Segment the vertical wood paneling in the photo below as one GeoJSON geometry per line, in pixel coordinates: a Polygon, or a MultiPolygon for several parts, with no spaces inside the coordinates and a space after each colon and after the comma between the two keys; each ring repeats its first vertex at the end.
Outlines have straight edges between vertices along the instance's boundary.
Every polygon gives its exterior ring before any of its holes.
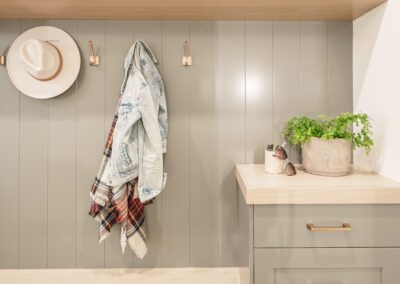
{"type": "MultiPolygon", "coordinates": [[[[76,254],[76,245],[75,241],[76,231],[76,144],[76,97],[77,90],[75,82],[66,93],[62,95],[49,100],[49,107],[48,172],[48,268],[54,268],[75,267],[76,254]]],[[[77,36],[77,26],[76,22],[68,21],[50,21],[45,24],[56,26],[66,31],[76,40],[77,36]]]]}
{"type": "Polygon", "coordinates": [[[99,230],[99,224],[92,219],[88,214],[90,203],[89,192],[100,163],[104,146],[105,128],[105,121],[104,117],[105,105],[105,62],[107,62],[105,56],[105,21],[78,21],[78,43],[81,48],[82,60],[81,70],[78,80],[77,121],[77,237],[77,267],[104,267],[104,244],[98,242],[99,230]],[[88,62],[90,53],[87,47],[88,40],[92,40],[97,52],[101,58],[101,64],[95,67],[89,66],[88,62]]]}
{"type": "MultiPolygon", "coordinates": [[[[273,138],[274,144],[278,144],[282,142],[282,137],[281,132],[288,119],[301,113],[300,80],[300,23],[296,22],[273,22],[273,29],[274,38],[273,49],[273,138]]],[[[298,156],[296,152],[290,149],[289,153],[290,157],[293,161],[297,161],[298,156]]]]}
{"type": "Polygon", "coordinates": [[[190,266],[216,266],[217,262],[217,163],[215,158],[217,153],[217,142],[216,137],[217,125],[215,87],[215,48],[216,44],[215,40],[216,24],[212,22],[192,22],[190,26],[190,38],[191,54],[193,58],[193,64],[189,71],[190,75],[190,171],[190,266]]]}
{"type": "Polygon", "coordinates": [[[167,184],[162,195],[162,262],[163,266],[173,267],[178,266],[189,266],[189,172],[189,99],[190,95],[189,80],[189,69],[182,66],[183,44],[185,40],[189,39],[189,22],[163,22],[162,38],[163,56],[163,72],[166,90],[168,98],[167,102],[169,125],[168,142],[166,158],[166,170],[168,174],[167,184]]]}
{"type": "Polygon", "coordinates": [[[48,101],[40,101],[29,98],[26,96],[21,96],[20,107],[20,186],[19,227],[19,268],[46,268],[47,264],[47,147],[47,138],[48,126],[47,122],[48,112],[48,101]]]}
{"type": "MultiPolygon", "coordinates": [[[[106,141],[111,126],[118,102],[119,92],[124,76],[123,62],[130,47],[133,43],[134,25],[134,21],[106,21],[106,37],[105,48],[106,56],[104,61],[105,67],[105,117],[104,142],[106,141]]],[[[120,225],[114,227],[113,233],[105,240],[105,267],[133,267],[133,256],[132,252],[129,248],[122,254],[120,242],[120,225]]]]}
{"type": "MultiPolygon", "coordinates": [[[[1,182],[0,191],[0,216],[6,217],[4,226],[0,226],[0,268],[18,268],[18,246],[19,230],[18,226],[19,214],[19,135],[19,91],[15,89],[10,80],[6,68],[0,68],[0,84],[1,88],[0,95],[0,138],[1,144],[0,151],[0,155],[4,161],[3,166],[7,166],[0,170],[0,178],[1,182]]],[[[20,33],[20,21],[0,21],[0,47],[1,53],[12,44],[13,39],[20,33]]]]}
{"type": "MultiPolygon", "coordinates": [[[[0,189],[0,214],[8,218],[7,226],[0,229],[0,268],[11,268],[19,266],[24,268],[49,267],[111,267],[208,266],[247,266],[248,209],[237,189],[234,174],[234,163],[263,163],[263,146],[271,141],[281,142],[280,131],[289,117],[297,115],[335,114],[352,109],[352,23],[294,22],[218,22],[100,21],[22,21],[22,30],[42,24],[59,26],[76,38],[82,54],[82,67],[77,83],[66,94],[50,100],[38,101],[19,94],[9,81],[6,68],[0,68],[0,125],[3,133],[2,156],[6,160],[0,173],[3,185],[0,189]],[[99,224],[87,215],[90,203],[89,192],[100,163],[104,144],[117,103],[123,72],[123,60],[134,39],[143,39],[150,45],[159,60],[158,68],[162,71],[166,87],[169,121],[168,151],[166,157],[167,187],[154,203],[146,208],[146,228],[149,240],[149,253],[143,260],[138,260],[129,249],[125,255],[121,255],[119,225],[104,245],[98,243],[99,224]],[[88,65],[88,40],[92,40],[101,58],[101,65],[93,68],[88,65]],[[193,64],[190,68],[181,66],[184,40],[190,40],[193,64]]],[[[20,31],[20,21],[0,21],[0,49],[10,44],[20,31]]]]}
{"type": "Polygon", "coordinates": [[[245,249],[240,237],[244,232],[240,233],[238,201],[239,195],[234,174],[234,169],[235,163],[245,163],[245,74],[244,70],[245,64],[244,52],[245,44],[244,22],[218,22],[218,48],[217,52],[218,60],[218,165],[218,246],[218,264],[224,266],[235,266],[243,256],[243,249],[245,249]]]}
{"type": "Polygon", "coordinates": [[[272,122],[273,118],[272,111],[272,46],[273,42],[272,31],[272,22],[247,22],[246,25],[246,163],[264,163],[264,149],[266,145],[272,143],[272,122]]]}
{"type": "Polygon", "coordinates": [[[352,24],[341,22],[330,22],[328,25],[328,90],[328,97],[329,107],[328,111],[330,115],[337,115],[343,112],[352,112],[352,24]]]}
{"type": "MultiPolygon", "coordinates": [[[[43,268],[47,267],[47,189],[48,184],[47,180],[48,138],[48,111],[49,101],[33,99],[21,94],[20,107],[20,181],[19,236],[19,268],[43,268]]],[[[45,23],[42,21],[22,21],[21,30],[24,31],[30,28],[45,23]]]]}
{"type": "MultiPolygon", "coordinates": [[[[145,227],[148,240],[148,252],[145,258],[141,260],[134,256],[134,261],[135,267],[156,267],[161,266],[162,236],[162,213],[161,209],[162,201],[162,194],[156,197],[155,202],[145,207],[145,227]]],[[[135,40],[142,39],[151,47],[158,61],[157,66],[160,72],[162,72],[162,60],[163,62],[162,53],[162,22],[158,21],[136,21],[135,23],[134,34],[135,40]]],[[[167,92],[167,101],[169,100],[167,92]]]]}
{"type": "Polygon", "coordinates": [[[326,114],[328,106],[327,61],[327,23],[323,22],[301,22],[301,68],[300,72],[301,76],[301,111],[303,115],[306,115],[316,117],[320,114],[326,114]]]}

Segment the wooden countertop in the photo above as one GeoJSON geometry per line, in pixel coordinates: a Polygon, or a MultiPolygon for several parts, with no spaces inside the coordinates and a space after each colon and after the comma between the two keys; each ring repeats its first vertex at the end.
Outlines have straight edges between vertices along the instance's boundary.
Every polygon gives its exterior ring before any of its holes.
{"type": "Polygon", "coordinates": [[[305,172],[298,167],[297,175],[289,177],[283,174],[269,174],[264,172],[264,165],[242,164],[236,166],[236,177],[247,204],[400,204],[400,182],[392,180],[372,172],[368,172],[361,169],[354,168],[351,174],[341,177],[328,177],[313,175],[305,172]]]}

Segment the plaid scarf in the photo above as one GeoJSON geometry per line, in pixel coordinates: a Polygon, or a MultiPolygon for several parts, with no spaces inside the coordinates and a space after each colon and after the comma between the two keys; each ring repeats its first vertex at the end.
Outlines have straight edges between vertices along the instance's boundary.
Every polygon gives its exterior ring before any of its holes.
{"type": "Polygon", "coordinates": [[[107,142],[104,149],[102,162],[92,187],[90,195],[92,202],[89,215],[96,219],[100,224],[100,231],[99,238],[101,243],[109,235],[112,228],[116,223],[121,223],[121,245],[123,253],[127,243],[139,258],[143,258],[147,252],[146,237],[143,226],[145,218],[144,215],[144,206],[151,202],[141,203],[137,193],[137,179],[129,182],[119,187],[111,187],[107,181],[108,175],[109,160],[111,156],[114,130],[118,119],[118,111],[114,117],[111,129],[110,129],[107,142]]]}

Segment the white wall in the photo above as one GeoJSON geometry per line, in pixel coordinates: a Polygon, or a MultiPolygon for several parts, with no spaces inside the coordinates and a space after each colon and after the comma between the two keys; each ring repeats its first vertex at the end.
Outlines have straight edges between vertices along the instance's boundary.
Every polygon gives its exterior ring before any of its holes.
{"type": "Polygon", "coordinates": [[[366,156],[362,151],[356,151],[354,159],[355,164],[374,170],[388,177],[400,180],[400,59],[400,0],[389,0],[389,1],[353,22],[353,63],[354,81],[353,86],[354,90],[354,112],[364,112],[370,115],[373,120],[373,126],[375,146],[370,156],[366,156]]]}

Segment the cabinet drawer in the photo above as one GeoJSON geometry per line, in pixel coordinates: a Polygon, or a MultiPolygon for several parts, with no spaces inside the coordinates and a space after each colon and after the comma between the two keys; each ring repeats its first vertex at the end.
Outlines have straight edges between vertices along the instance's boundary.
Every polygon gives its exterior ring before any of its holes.
{"type": "Polygon", "coordinates": [[[276,205],[261,205],[259,206],[254,206],[254,246],[257,247],[400,247],[400,205],[276,205]],[[351,226],[351,231],[333,230],[311,231],[307,228],[307,224],[312,224],[316,227],[326,227],[331,228],[340,227],[345,223],[351,226]]]}
{"type": "Polygon", "coordinates": [[[399,273],[397,264],[400,260],[400,249],[378,248],[380,249],[366,248],[294,248],[290,249],[255,249],[254,256],[254,284],[261,284],[273,283],[278,284],[330,283],[341,284],[385,284],[398,283],[399,273]]]}

